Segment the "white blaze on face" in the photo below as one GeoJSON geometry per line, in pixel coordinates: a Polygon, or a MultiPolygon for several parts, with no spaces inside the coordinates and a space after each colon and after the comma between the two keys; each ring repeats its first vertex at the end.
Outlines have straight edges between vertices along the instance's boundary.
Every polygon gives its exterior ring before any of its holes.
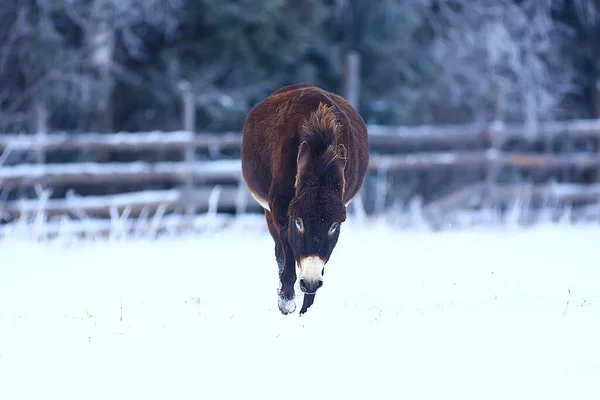
{"type": "Polygon", "coordinates": [[[322,272],[324,268],[325,264],[324,260],[318,256],[308,256],[300,259],[299,266],[300,272],[298,275],[298,279],[303,279],[307,282],[318,282],[323,280],[323,276],[322,272]]]}

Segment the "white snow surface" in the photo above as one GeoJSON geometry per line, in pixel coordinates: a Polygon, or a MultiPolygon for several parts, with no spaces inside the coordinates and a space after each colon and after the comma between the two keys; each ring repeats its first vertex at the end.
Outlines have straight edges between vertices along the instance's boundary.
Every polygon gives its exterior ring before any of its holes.
{"type": "Polygon", "coordinates": [[[600,227],[543,226],[530,229],[478,229],[440,233],[353,225],[342,227],[341,238],[325,271],[324,284],[308,312],[300,318],[301,295],[295,313],[284,317],[277,309],[277,273],[272,240],[263,228],[253,232],[230,230],[216,234],[63,245],[59,242],[38,244],[8,239],[0,242],[0,399],[349,399],[600,399],[600,227]]]}

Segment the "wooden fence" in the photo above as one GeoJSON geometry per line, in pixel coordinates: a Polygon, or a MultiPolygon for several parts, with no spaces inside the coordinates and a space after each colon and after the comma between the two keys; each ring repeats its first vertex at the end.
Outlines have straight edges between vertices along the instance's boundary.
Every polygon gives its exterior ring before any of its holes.
{"type": "MultiPolygon", "coordinates": [[[[206,210],[216,201],[218,208],[234,209],[238,213],[261,211],[248,194],[242,180],[239,158],[198,160],[194,155],[197,151],[222,150],[240,151],[241,135],[235,132],[216,134],[204,133],[194,134],[188,131],[158,132],[143,133],[81,134],[58,133],[25,135],[0,135],[0,188],[5,189],[37,185],[48,189],[58,185],[65,187],[78,184],[127,182],[139,185],[145,182],[176,181],[179,185],[175,189],[155,190],[81,197],[49,198],[42,207],[47,215],[74,214],[75,210],[106,217],[116,210],[126,209],[134,215],[161,207],[170,211],[185,210],[190,213],[206,210]],[[47,157],[38,157],[39,163],[9,165],[11,154],[18,152],[33,152],[40,154],[56,150],[65,151],[170,151],[181,152],[181,161],[105,163],[95,162],[50,164],[42,162],[47,157]]],[[[540,124],[532,130],[522,126],[507,126],[496,124],[475,124],[456,126],[429,126],[407,127],[369,126],[371,151],[370,172],[374,174],[383,171],[414,171],[455,167],[481,169],[486,176],[484,181],[456,191],[429,203],[428,209],[437,212],[459,207],[476,194],[489,197],[510,197],[520,190],[519,186],[499,185],[495,178],[498,170],[504,167],[526,170],[542,170],[562,168],[575,168],[600,170],[600,154],[597,147],[593,150],[552,153],[505,151],[505,144],[514,141],[536,145],[558,140],[575,141],[600,139],[600,120],[577,120],[540,124]]],[[[533,195],[570,199],[595,201],[600,195],[600,187],[596,184],[548,183],[535,185],[533,195]]],[[[40,203],[38,199],[21,198],[0,202],[0,213],[17,217],[25,213],[39,211],[40,203]]]]}

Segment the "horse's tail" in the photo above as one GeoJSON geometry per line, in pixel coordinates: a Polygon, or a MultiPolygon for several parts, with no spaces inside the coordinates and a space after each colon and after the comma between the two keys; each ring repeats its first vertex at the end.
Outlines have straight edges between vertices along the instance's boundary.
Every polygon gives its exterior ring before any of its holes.
{"type": "Polygon", "coordinates": [[[305,141],[309,144],[311,151],[315,155],[321,155],[332,145],[336,144],[340,128],[338,119],[330,104],[319,103],[318,106],[303,123],[300,137],[301,141],[305,141]]]}

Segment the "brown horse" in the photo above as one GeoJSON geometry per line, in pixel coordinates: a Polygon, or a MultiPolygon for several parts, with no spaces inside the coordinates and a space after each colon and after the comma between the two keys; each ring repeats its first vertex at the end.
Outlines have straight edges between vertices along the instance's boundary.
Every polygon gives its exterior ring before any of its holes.
{"type": "Polygon", "coordinates": [[[362,118],[342,97],[313,86],[302,83],[284,87],[273,93],[251,110],[244,123],[241,156],[243,176],[252,196],[264,209],[268,227],[275,243],[275,256],[279,269],[278,307],[284,315],[296,310],[294,286],[298,274],[300,289],[305,292],[301,315],[313,304],[316,291],[322,286],[324,270],[339,237],[341,225],[346,219],[346,207],[359,191],[363,183],[369,159],[369,146],[367,128],[362,118]]]}

